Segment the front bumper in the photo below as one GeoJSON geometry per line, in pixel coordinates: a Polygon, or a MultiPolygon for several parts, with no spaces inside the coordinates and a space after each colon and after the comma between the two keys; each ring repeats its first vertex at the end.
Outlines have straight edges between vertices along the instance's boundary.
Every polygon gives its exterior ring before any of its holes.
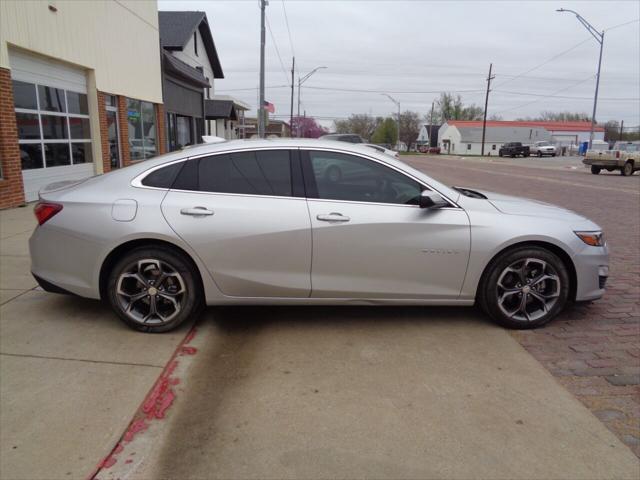
{"type": "Polygon", "coordinates": [[[606,283],[609,275],[609,251],[607,245],[603,247],[593,247],[587,246],[573,258],[576,271],[577,288],[575,301],[587,301],[599,299],[604,295],[606,283]]]}

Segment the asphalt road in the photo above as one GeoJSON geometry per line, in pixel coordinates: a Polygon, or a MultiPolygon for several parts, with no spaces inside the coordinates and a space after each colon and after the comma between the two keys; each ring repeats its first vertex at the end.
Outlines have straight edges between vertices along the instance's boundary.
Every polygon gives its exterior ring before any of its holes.
{"type": "MultiPolygon", "coordinates": [[[[635,477],[640,472],[637,459],[560,383],[506,331],[493,325],[473,308],[393,308],[369,307],[329,308],[248,308],[209,309],[197,327],[204,338],[158,441],[147,458],[138,462],[131,478],[363,478],[590,478],[635,477]]],[[[554,202],[586,214],[606,228],[613,251],[614,270],[620,273],[613,281],[615,295],[633,305],[633,278],[637,279],[638,211],[640,176],[625,179],[619,175],[593,176],[580,169],[546,168],[435,157],[403,158],[446,184],[472,186],[554,202]]],[[[562,330],[577,316],[581,319],[599,315],[597,306],[568,311],[557,323],[562,330]]],[[[614,298],[602,303],[609,309],[614,298]]],[[[632,359],[623,364],[634,369],[632,359]]],[[[111,478],[106,470],[100,478],[111,478]]]]}

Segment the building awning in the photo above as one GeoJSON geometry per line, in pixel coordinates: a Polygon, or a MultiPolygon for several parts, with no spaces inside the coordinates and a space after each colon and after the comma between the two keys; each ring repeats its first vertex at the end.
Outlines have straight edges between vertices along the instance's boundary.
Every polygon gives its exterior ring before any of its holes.
{"type": "Polygon", "coordinates": [[[192,85],[200,87],[211,87],[207,79],[201,71],[183,62],[175,57],[171,54],[163,50],[163,65],[165,73],[178,78],[192,85]]]}
{"type": "Polygon", "coordinates": [[[205,99],[205,116],[206,120],[223,119],[237,120],[237,116],[233,101],[229,100],[217,100],[205,99]]]}

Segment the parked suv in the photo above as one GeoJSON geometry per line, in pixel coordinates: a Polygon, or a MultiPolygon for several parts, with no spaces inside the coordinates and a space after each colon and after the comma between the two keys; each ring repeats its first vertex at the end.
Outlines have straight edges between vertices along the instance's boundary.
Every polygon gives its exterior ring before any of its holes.
{"type": "Polygon", "coordinates": [[[554,157],[556,156],[556,147],[549,142],[545,141],[538,141],[533,144],[530,148],[530,155],[536,155],[540,157],[547,155],[554,157]]]}
{"type": "Polygon", "coordinates": [[[320,137],[320,139],[326,140],[341,141],[351,143],[365,143],[362,137],[356,134],[328,134],[320,137]]]}
{"type": "Polygon", "coordinates": [[[499,157],[508,156],[514,157],[519,156],[528,157],[530,154],[530,150],[529,146],[523,146],[521,142],[512,142],[506,143],[499,149],[499,157]]]}

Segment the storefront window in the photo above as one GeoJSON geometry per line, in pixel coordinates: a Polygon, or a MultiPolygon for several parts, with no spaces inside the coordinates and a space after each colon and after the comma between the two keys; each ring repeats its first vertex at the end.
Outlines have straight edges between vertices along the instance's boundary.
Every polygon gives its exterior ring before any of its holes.
{"type": "Polygon", "coordinates": [[[155,109],[153,103],[132,99],[127,99],[127,114],[130,157],[132,161],[142,160],[153,157],[157,154],[156,138],[156,124],[155,109]]]}
{"type": "Polygon", "coordinates": [[[13,80],[14,101],[22,168],[23,170],[44,168],[92,162],[91,135],[86,94],[57,88],[13,80]]]}

